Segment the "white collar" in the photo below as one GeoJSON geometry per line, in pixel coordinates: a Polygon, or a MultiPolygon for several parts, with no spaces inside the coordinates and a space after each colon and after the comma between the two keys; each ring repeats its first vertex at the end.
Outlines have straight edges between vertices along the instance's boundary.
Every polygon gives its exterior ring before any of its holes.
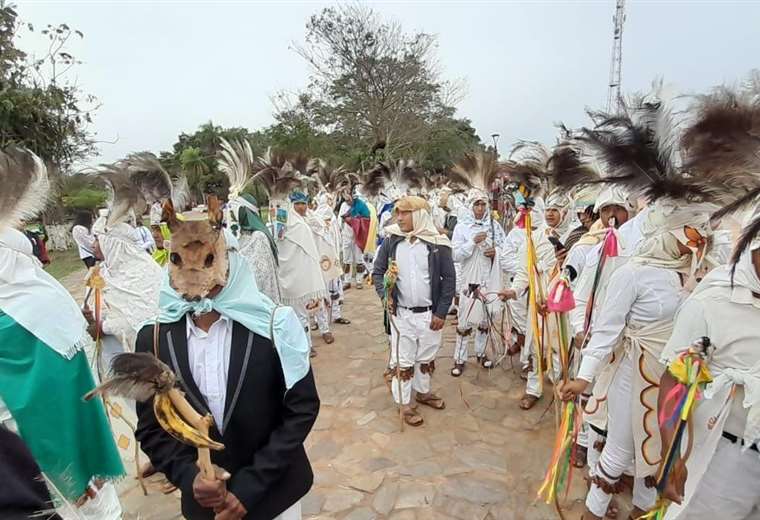
{"type": "Polygon", "coordinates": [[[213,328],[218,327],[229,327],[231,324],[231,320],[227,317],[223,315],[220,315],[219,319],[212,323],[207,332],[195,325],[195,324],[191,316],[187,316],[186,320],[187,328],[187,337],[189,338],[193,336],[200,338],[205,338],[209,336],[213,328]]]}

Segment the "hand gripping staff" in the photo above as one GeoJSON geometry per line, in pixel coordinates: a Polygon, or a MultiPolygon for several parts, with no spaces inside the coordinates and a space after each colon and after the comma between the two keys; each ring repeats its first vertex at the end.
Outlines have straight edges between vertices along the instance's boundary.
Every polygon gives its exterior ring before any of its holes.
{"type": "Polygon", "coordinates": [[[85,395],[85,401],[97,395],[110,393],[143,402],[152,397],[155,416],[161,427],[177,440],[198,449],[198,463],[204,479],[211,480],[216,479],[210,456],[210,450],[223,450],[224,445],[209,438],[209,430],[213,423],[212,415],[202,416],[191,406],[181,391],[176,388],[176,376],[169,367],[151,353],[121,353],[113,359],[109,379],[85,395]]]}

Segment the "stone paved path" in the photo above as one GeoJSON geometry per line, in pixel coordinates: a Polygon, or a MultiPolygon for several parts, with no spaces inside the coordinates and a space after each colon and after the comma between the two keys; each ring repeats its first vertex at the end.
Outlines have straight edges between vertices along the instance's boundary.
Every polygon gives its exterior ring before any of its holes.
{"type": "MultiPolygon", "coordinates": [[[[348,290],[345,314],[353,323],[348,326],[334,325],[336,343],[326,346],[315,332],[313,339],[319,355],[312,361],[322,404],[319,418],[306,444],[315,474],[315,486],[303,501],[304,518],[316,520],[366,520],[377,519],[404,520],[546,520],[558,518],[552,507],[534,500],[545,469],[554,432],[554,408],[545,413],[549,400],[543,398],[533,410],[523,413],[516,404],[524,388],[521,380],[508,364],[488,372],[470,365],[459,380],[449,376],[454,337],[452,325],[448,322],[433,387],[447,402],[444,412],[422,407],[425,424],[418,428],[407,427],[401,434],[398,415],[382,376],[387,357],[386,339],[383,332],[380,305],[371,289],[348,290]]],[[[132,477],[121,482],[120,491],[127,519],[160,520],[180,518],[178,494],[167,496],[160,493],[160,478],[149,481],[149,496],[144,496],[132,477]]],[[[572,491],[563,508],[571,519],[580,517],[583,483],[580,473],[576,473],[572,491]]]]}

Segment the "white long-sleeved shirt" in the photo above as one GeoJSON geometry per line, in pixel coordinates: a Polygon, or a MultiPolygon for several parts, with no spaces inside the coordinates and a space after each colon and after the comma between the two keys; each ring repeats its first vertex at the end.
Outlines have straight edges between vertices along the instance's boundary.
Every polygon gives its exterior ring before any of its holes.
{"type": "Polygon", "coordinates": [[[428,307],[432,305],[432,291],[428,260],[429,251],[426,244],[420,240],[416,240],[412,243],[408,240],[404,240],[398,244],[396,251],[396,260],[399,270],[396,285],[398,292],[398,305],[402,307],[428,307]]]}
{"type": "Polygon", "coordinates": [[[594,248],[594,244],[587,244],[576,244],[571,248],[566,257],[565,266],[571,266],[576,272],[576,278],[571,282],[571,286],[574,290],[580,280],[587,263],[587,258],[590,251],[594,248]]]}
{"type": "Polygon", "coordinates": [[[520,262],[520,254],[525,255],[524,245],[526,242],[526,234],[523,228],[514,227],[507,235],[504,243],[504,247],[501,249],[499,258],[502,270],[510,275],[510,278],[514,276],[520,262]]]}
{"type": "MultiPolygon", "coordinates": [[[[583,268],[573,286],[576,305],[569,313],[570,323],[574,334],[578,334],[584,331],[587,306],[593,290],[593,283],[599,263],[604,242],[602,241],[587,250],[586,257],[582,260],[583,268]]],[[[642,239],[641,224],[647,218],[648,209],[645,209],[622,225],[618,230],[619,242],[619,256],[607,258],[599,283],[597,305],[598,306],[604,298],[606,287],[613,273],[626,262],[634,253],[642,239]]],[[[591,322],[592,331],[595,318],[591,322]]],[[[594,313],[598,313],[595,308],[594,313]]]]}
{"type": "Polygon", "coordinates": [[[75,225],[72,230],[72,236],[78,248],[80,260],[81,259],[95,256],[94,249],[94,245],[96,240],[95,236],[82,225],[75,225]]]}
{"type": "MultiPolygon", "coordinates": [[[[549,242],[543,227],[533,231],[532,236],[536,255],[537,267],[543,278],[543,283],[549,283],[548,277],[556,263],[556,256],[554,246],[549,242]]],[[[524,232],[525,240],[524,244],[518,252],[518,264],[512,284],[512,288],[516,291],[518,296],[525,292],[529,285],[527,263],[527,237],[524,232]]]]}
{"type": "Polygon", "coordinates": [[[490,237],[491,227],[486,225],[473,225],[458,223],[454,229],[454,233],[451,239],[451,259],[460,264],[462,272],[462,284],[469,284],[486,285],[491,277],[491,268],[493,264],[493,260],[485,255],[484,251],[488,248],[493,247],[497,250],[494,259],[498,259],[500,255],[498,246],[490,237]],[[475,243],[475,236],[479,233],[487,233],[487,238],[478,244],[475,243]]]}
{"type": "Polygon", "coordinates": [[[206,332],[196,326],[188,315],[187,322],[187,341],[189,364],[194,381],[207,402],[217,427],[222,433],[226,398],[228,373],[231,348],[233,321],[222,315],[206,332]]]}
{"type": "Polygon", "coordinates": [[[642,325],[663,321],[674,317],[684,295],[678,274],[674,271],[656,267],[639,265],[629,261],[615,272],[610,279],[603,304],[596,309],[597,315],[590,342],[583,350],[583,357],[577,378],[592,382],[601,371],[609,357],[615,349],[626,326],[631,323],[642,325]]]}

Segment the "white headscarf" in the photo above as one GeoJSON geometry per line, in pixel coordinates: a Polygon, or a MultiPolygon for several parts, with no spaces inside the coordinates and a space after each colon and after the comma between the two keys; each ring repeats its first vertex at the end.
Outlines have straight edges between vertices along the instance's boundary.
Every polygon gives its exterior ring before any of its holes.
{"type": "Polygon", "coordinates": [[[632,217],[636,210],[637,206],[635,197],[627,190],[615,184],[610,184],[603,189],[598,195],[594,209],[594,213],[599,213],[605,206],[616,205],[623,207],[629,212],[629,216],[632,217]]]}
{"type": "Polygon", "coordinates": [[[327,294],[320,266],[320,258],[311,228],[304,217],[297,213],[292,202],[281,202],[281,206],[288,207],[287,214],[287,222],[283,238],[277,238],[279,266],[278,273],[281,287],[282,303],[291,306],[309,303],[311,301],[325,298],[327,294]]]}
{"type": "Polygon", "coordinates": [[[43,269],[40,263],[33,254],[31,244],[24,234],[14,229],[7,227],[0,231],[0,309],[37,338],[66,359],[70,359],[88,342],[85,336],[86,322],[78,306],[66,289],[43,269]]]}
{"type": "Polygon", "coordinates": [[[413,225],[412,231],[403,233],[398,224],[389,225],[386,229],[386,233],[392,235],[401,236],[408,239],[414,237],[426,242],[436,245],[451,247],[450,241],[448,237],[440,233],[434,225],[429,206],[425,200],[420,197],[414,196],[408,196],[399,200],[396,204],[396,211],[412,211],[413,225]]]}
{"type": "Polygon", "coordinates": [[[566,239],[570,231],[571,216],[568,210],[571,204],[571,201],[569,197],[563,193],[557,192],[553,192],[548,195],[546,200],[545,209],[554,209],[560,212],[561,220],[557,226],[550,229],[559,235],[560,241],[564,242],[566,239]]]}
{"type": "Polygon", "coordinates": [[[703,258],[697,258],[698,245],[690,243],[684,232],[687,226],[696,230],[705,241],[711,236],[710,215],[717,209],[715,205],[706,203],[688,204],[666,199],[656,201],[650,208],[647,216],[642,225],[643,240],[632,258],[632,262],[644,265],[648,265],[675,270],[692,278],[708,251],[706,246],[702,252],[703,258]],[[679,243],[690,248],[694,254],[682,255],[679,248],[679,243]]]}

